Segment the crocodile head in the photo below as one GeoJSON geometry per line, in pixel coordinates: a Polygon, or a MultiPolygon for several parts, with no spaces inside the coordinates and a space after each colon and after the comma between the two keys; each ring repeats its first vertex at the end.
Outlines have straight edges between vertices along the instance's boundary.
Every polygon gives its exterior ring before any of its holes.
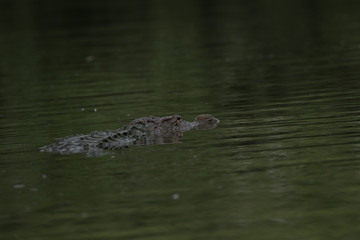
{"type": "Polygon", "coordinates": [[[202,115],[198,115],[195,119],[195,123],[197,124],[197,128],[202,130],[215,128],[220,121],[220,120],[216,118],[209,114],[200,114],[202,115]]]}

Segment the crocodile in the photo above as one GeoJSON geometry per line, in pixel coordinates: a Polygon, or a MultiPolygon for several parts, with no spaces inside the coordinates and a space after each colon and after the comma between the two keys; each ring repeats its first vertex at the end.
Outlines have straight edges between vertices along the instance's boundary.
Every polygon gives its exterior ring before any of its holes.
{"type": "Polygon", "coordinates": [[[47,152],[65,155],[65,154],[80,153],[90,156],[101,155],[110,150],[119,150],[127,147],[131,145],[145,145],[156,144],[175,143],[180,142],[184,132],[194,129],[203,130],[215,128],[220,121],[216,118],[209,114],[202,114],[197,116],[193,122],[190,122],[182,119],[180,115],[174,115],[162,117],[157,117],[151,116],[138,118],[132,121],[127,125],[115,130],[100,131],[96,131],[86,135],[82,134],[66,137],[52,144],[41,147],[39,152],[47,152]]]}

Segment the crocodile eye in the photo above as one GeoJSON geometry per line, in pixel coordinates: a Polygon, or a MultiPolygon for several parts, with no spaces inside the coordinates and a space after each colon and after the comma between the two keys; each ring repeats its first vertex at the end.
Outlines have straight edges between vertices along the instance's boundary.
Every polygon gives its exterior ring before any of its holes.
{"type": "Polygon", "coordinates": [[[181,120],[181,117],[177,117],[177,120],[181,120]]]}

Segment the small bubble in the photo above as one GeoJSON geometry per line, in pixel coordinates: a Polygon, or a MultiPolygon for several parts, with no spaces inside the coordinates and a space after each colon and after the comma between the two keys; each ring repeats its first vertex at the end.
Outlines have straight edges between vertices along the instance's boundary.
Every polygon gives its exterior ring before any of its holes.
{"type": "Polygon", "coordinates": [[[25,185],[23,184],[16,184],[12,186],[16,189],[21,189],[25,187],[25,185]]]}
{"type": "Polygon", "coordinates": [[[37,192],[39,190],[36,188],[31,188],[30,191],[33,192],[37,192]]]}
{"type": "Polygon", "coordinates": [[[87,56],[86,58],[86,62],[90,62],[94,61],[95,57],[94,59],[94,56],[87,56]]]}
{"type": "Polygon", "coordinates": [[[48,177],[44,174],[42,174],[42,178],[45,179],[48,177]]]}
{"type": "Polygon", "coordinates": [[[81,215],[81,217],[85,219],[86,218],[88,218],[88,213],[86,212],[82,212],[81,215]]]}
{"type": "Polygon", "coordinates": [[[175,200],[179,200],[180,196],[178,193],[176,193],[172,195],[172,199],[175,200]]]}
{"type": "Polygon", "coordinates": [[[271,219],[272,221],[280,223],[285,223],[288,221],[286,219],[280,218],[275,218],[271,219]]]}
{"type": "Polygon", "coordinates": [[[97,108],[94,108],[94,112],[97,112],[97,108]]]}
{"type": "Polygon", "coordinates": [[[81,111],[85,111],[85,108],[81,108],[81,111]]]}

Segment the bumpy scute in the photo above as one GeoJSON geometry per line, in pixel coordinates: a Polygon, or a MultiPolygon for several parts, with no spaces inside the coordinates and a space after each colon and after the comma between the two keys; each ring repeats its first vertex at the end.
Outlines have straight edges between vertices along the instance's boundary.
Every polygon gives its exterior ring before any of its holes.
{"type": "Polygon", "coordinates": [[[201,114],[196,117],[194,122],[183,121],[180,115],[174,115],[163,117],[157,117],[151,116],[138,118],[132,121],[127,125],[116,130],[108,130],[104,132],[98,131],[85,135],[79,135],[67,137],[62,139],[57,142],[40,148],[40,152],[48,152],[61,154],[82,153],[91,156],[104,154],[103,150],[117,150],[128,147],[130,145],[146,145],[153,144],[174,143],[179,142],[184,132],[194,129],[210,129],[215,127],[221,121],[209,114],[201,114]]]}

